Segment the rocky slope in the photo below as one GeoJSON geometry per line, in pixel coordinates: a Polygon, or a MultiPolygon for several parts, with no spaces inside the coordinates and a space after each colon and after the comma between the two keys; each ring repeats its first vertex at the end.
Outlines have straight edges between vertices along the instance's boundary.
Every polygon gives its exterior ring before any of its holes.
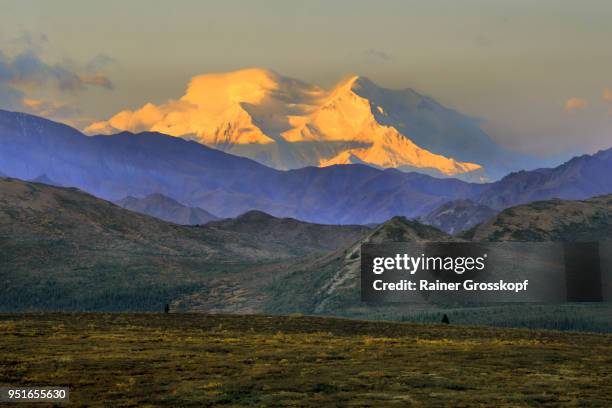
{"type": "Polygon", "coordinates": [[[558,199],[543,201],[539,201],[506,209],[490,220],[479,225],[465,233],[465,237],[477,241],[612,241],[612,195],[605,195],[586,200],[571,201],[558,199]]]}
{"type": "Polygon", "coordinates": [[[327,255],[309,260],[298,265],[293,266],[290,273],[277,280],[266,289],[270,294],[266,307],[266,311],[280,313],[301,312],[331,314],[335,313],[350,314],[367,307],[360,299],[361,244],[372,243],[376,244],[392,242],[450,242],[458,239],[432,227],[401,217],[395,217],[378,226],[367,236],[353,244],[327,255]]]}
{"type": "Polygon", "coordinates": [[[360,300],[360,244],[365,243],[409,242],[478,241],[602,241],[608,250],[612,241],[612,195],[581,201],[549,200],[506,209],[494,218],[475,227],[458,237],[451,236],[435,228],[399,217],[394,218],[376,228],[362,240],[328,255],[316,258],[293,267],[290,273],[269,286],[270,299],[266,306],[268,312],[279,311],[285,313],[300,311],[311,313],[334,314],[353,316],[370,316],[378,314],[402,314],[414,305],[367,305],[360,300]]]}

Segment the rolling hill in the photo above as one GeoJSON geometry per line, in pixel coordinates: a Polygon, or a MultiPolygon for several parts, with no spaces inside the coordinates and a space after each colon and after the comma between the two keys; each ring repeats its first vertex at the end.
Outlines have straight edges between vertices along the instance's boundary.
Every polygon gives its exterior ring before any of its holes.
{"type": "MultiPolygon", "coordinates": [[[[166,302],[176,311],[201,311],[209,313],[303,313],[379,319],[416,319],[420,321],[437,321],[441,310],[451,310],[433,305],[369,305],[361,302],[359,290],[360,243],[450,241],[466,240],[476,236],[484,240],[610,240],[611,200],[609,196],[578,202],[552,200],[504,210],[496,219],[472,229],[462,237],[453,237],[435,228],[401,217],[395,217],[377,227],[314,225],[291,219],[279,219],[260,212],[250,212],[237,218],[214,221],[204,226],[181,226],[129,211],[73,188],[63,188],[6,178],[0,180],[0,272],[3,284],[0,288],[0,311],[72,310],[143,311],[160,310],[166,302]]],[[[478,323],[586,330],[609,331],[609,306],[533,307],[527,305],[510,307],[454,308],[453,318],[468,324],[478,323]]]]}
{"type": "Polygon", "coordinates": [[[395,217],[377,227],[361,240],[327,255],[312,258],[305,262],[291,268],[291,272],[279,278],[265,290],[271,292],[269,302],[266,306],[266,312],[285,313],[300,312],[305,313],[350,315],[359,313],[370,308],[361,301],[360,294],[361,245],[365,243],[410,242],[452,242],[458,239],[437,229],[403,217],[395,217]]]}
{"type": "Polygon", "coordinates": [[[335,249],[341,244],[358,238],[368,230],[364,227],[322,226],[305,226],[301,233],[295,229],[297,222],[268,218],[250,221],[250,227],[259,229],[259,236],[240,231],[240,227],[225,220],[214,227],[180,226],[126,210],[73,188],[64,188],[6,178],[0,178],[0,267],[3,285],[0,289],[1,310],[59,309],[68,310],[158,310],[163,303],[207,286],[219,275],[226,277],[266,265],[335,249]],[[294,228],[286,233],[296,239],[289,239],[277,232],[279,224],[290,223],[294,228]],[[336,239],[314,241],[324,233],[336,239]]]}
{"type": "Polygon", "coordinates": [[[120,207],[143,214],[149,215],[165,221],[183,225],[196,225],[205,224],[210,221],[217,220],[217,217],[198,207],[187,207],[172,199],[161,194],[152,194],[142,198],[138,198],[129,196],[115,202],[120,207]]]}
{"type": "Polygon", "coordinates": [[[309,252],[334,250],[356,242],[369,233],[370,228],[359,225],[328,225],[307,223],[291,218],[277,218],[259,211],[250,211],[235,218],[214,221],[207,224],[207,228],[233,232],[247,235],[253,239],[263,242],[268,241],[290,243],[301,246],[304,250],[309,252]]]}
{"type": "Polygon", "coordinates": [[[400,217],[396,217],[380,225],[360,241],[327,255],[315,257],[291,268],[291,272],[279,278],[266,289],[270,292],[270,302],[266,304],[266,312],[301,312],[359,317],[384,316],[400,316],[418,307],[413,305],[365,305],[360,298],[360,282],[359,275],[361,262],[360,245],[364,243],[443,241],[556,241],[560,242],[603,241],[604,253],[612,248],[612,196],[608,195],[583,201],[549,200],[506,209],[494,218],[475,227],[458,237],[451,236],[433,227],[400,217]]]}
{"type": "Polygon", "coordinates": [[[605,195],[581,201],[559,200],[538,201],[506,209],[491,219],[473,228],[465,233],[465,237],[475,241],[560,241],[564,242],[589,241],[612,241],[612,195],[605,195]]]}

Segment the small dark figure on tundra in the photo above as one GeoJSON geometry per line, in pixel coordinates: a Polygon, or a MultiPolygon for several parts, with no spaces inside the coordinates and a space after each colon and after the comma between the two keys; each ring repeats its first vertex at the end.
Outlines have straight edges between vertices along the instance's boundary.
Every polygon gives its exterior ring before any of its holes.
{"type": "Polygon", "coordinates": [[[167,313],[171,312],[170,311],[170,306],[169,304],[165,304],[164,308],[164,312],[167,313]]]}
{"type": "Polygon", "coordinates": [[[445,313],[442,319],[442,323],[447,324],[451,323],[450,322],[448,317],[445,313]]]}

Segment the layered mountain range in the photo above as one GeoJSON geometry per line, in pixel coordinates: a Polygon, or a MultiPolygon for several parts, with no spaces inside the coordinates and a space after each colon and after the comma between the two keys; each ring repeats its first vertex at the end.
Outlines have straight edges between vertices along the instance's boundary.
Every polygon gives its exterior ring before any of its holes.
{"type": "Polygon", "coordinates": [[[263,69],[246,69],[234,72],[201,75],[192,78],[182,98],[157,105],[149,103],[139,109],[121,111],[106,121],[93,123],[85,129],[88,134],[152,131],[192,139],[209,146],[237,155],[251,158],[270,167],[283,170],[314,166],[327,166],[337,164],[365,164],[380,168],[395,168],[407,171],[415,170],[437,176],[451,176],[473,181],[499,178],[510,171],[525,168],[528,164],[528,158],[503,149],[481,130],[479,121],[441,105],[434,100],[411,89],[393,90],[380,87],[365,77],[353,76],[327,90],[263,69]]]}
{"type": "MultiPolygon", "coordinates": [[[[66,188],[8,178],[0,178],[0,274],[2,281],[0,288],[0,310],[157,310],[161,304],[234,277],[247,269],[254,274],[256,270],[283,260],[294,260],[304,256],[332,251],[356,241],[369,232],[369,228],[362,226],[335,226],[311,224],[289,219],[278,219],[265,214],[251,212],[233,220],[222,220],[206,226],[188,226],[178,225],[127,210],[73,188],[66,188]]],[[[266,282],[263,278],[255,280],[250,276],[254,283],[266,282]]]]}
{"type": "Polygon", "coordinates": [[[374,306],[361,302],[359,294],[360,245],[364,243],[447,241],[599,241],[602,255],[610,253],[610,233],[612,226],[612,194],[581,201],[550,200],[509,208],[460,237],[451,236],[437,229],[403,217],[394,217],[373,229],[361,226],[318,225],[252,211],[234,219],[214,221],[202,226],[186,226],[169,223],[127,210],[73,188],[66,188],[0,177],[0,263],[3,280],[0,289],[0,310],[159,310],[166,303],[171,303],[173,310],[194,310],[231,313],[285,313],[294,312],[367,317],[379,316],[383,313],[405,313],[415,307],[411,304],[374,306]]]}
{"type": "MultiPolygon", "coordinates": [[[[601,253],[609,254],[612,249],[612,194],[584,200],[553,200],[539,201],[506,209],[490,219],[476,226],[461,236],[451,236],[437,229],[403,217],[395,217],[378,226],[360,240],[352,244],[325,255],[311,258],[307,261],[291,267],[286,275],[274,282],[268,289],[274,294],[266,306],[266,312],[287,313],[298,312],[352,316],[366,316],[378,313],[405,313],[406,309],[415,308],[414,304],[397,305],[389,304],[379,307],[361,302],[360,294],[361,245],[365,243],[416,242],[433,242],[472,241],[476,242],[499,241],[545,242],[588,242],[599,241],[601,253]]],[[[605,311],[609,316],[610,308],[605,311]]]]}
{"type": "Polygon", "coordinates": [[[250,210],[260,210],[279,217],[291,217],[310,222],[337,224],[358,224],[379,223],[397,215],[413,218],[425,215],[451,200],[468,199],[497,210],[516,205],[549,198],[582,199],[612,192],[612,178],[607,176],[612,170],[612,149],[575,158],[558,167],[513,173],[494,183],[470,183],[451,178],[438,178],[414,172],[408,173],[392,169],[383,170],[363,165],[336,165],[322,168],[310,167],[286,171],[269,168],[249,159],[231,155],[196,142],[152,132],[136,134],[125,132],[116,135],[88,137],[71,127],[34,116],[16,112],[0,111],[0,172],[7,176],[28,180],[43,176],[57,185],[75,187],[107,200],[116,201],[128,196],[143,198],[152,194],[161,194],[189,207],[198,207],[220,217],[234,217],[250,210]]]}

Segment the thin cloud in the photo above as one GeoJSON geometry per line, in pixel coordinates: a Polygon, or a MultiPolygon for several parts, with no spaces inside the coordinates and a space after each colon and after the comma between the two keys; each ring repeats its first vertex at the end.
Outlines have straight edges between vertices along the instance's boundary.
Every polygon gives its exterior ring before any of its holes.
{"type": "Polygon", "coordinates": [[[85,66],[85,71],[89,73],[98,73],[104,69],[110,66],[115,64],[117,62],[113,58],[107,55],[103,54],[98,54],[89,61],[85,66]]]}
{"type": "Polygon", "coordinates": [[[16,110],[64,121],[77,119],[81,114],[80,110],[62,101],[62,94],[79,92],[93,87],[107,89],[113,89],[113,82],[101,71],[115,61],[111,58],[102,54],[97,55],[84,65],[65,59],[58,62],[50,62],[42,57],[42,49],[47,46],[48,40],[44,34],[33,35],[29,33],[25,33],[18,37],[2,43],[7,46],[6,50],[0,50],[0,109],[16,110]],[[43,99],[38,98],[42,94],[48,95],[43,99]]]}
{"type": "Polygon", "coordinates": [[[384,51],[380,50],[373,49],[369,49],[365,51],[364,50],[363,54],[366,58],[385,61],[390,61],[393,57],[388,53],[384,51]]]}
{"type": "Polygon", "coordinates": [[[10,38],[4,42],[9,45],[22,49],[34,50],[36,52],[40,52],[46,47],[48,43],[48,39],[46,35],[42,33],[23,32],[23,33],[14,38],[10,38]]]}
{"type": "Polygon", "coordinates": [[[608,102],[612,102],[612,89],[608,88],[606,88],[605,90],[604,88],[603,96],[602,96],[604,100],[608,102]]]}
{"type": "Polygon", "coordinates": [[[41,99],[23,98],[22,101],[22,105],[27,108],[28,111],[37,115],[47,117],[69,117],[77,115],[81,113],[79,109],[72,107],[65,103],[61,102],[40,100],[41,99]]]}
{"type": "Polygon", "coordinates": [[[113,89],[113,85],[111,81],[107,77],[103,75],[98,73],[99,74],[85,74],[78,77],[83,84],[96,86],[108,89],[113,89]]]}
{"type": "Polygon", "coordinates": [[[24,51],[12,58],[7,57],[4,53],[0,53],[0,80],[5,82],[18,88],[22,87],[26,88],[39,87],[46,84],[51,84],[63,91],[77,91],[85,89],[88,86],[96,86],[111,89],[113,84],[107,77],[99,73],[93,74],[89,73],[85,74],[77,72],[65,65],[59,64],[49,64],[45,62],[32,50],[24,51]]]}
{"type": "Polygon", "coordinates": [[[568,113],[574,112],[578,110],[585,109],[587,106],[587,100],[582,98],[574,97],[567,99],[564,106],[566,112],[570,112],[568,113]]]}
{"type": "Polygon", "coordinates": [[[17,109],[21,106],[21,102],[24,96],[23,92],[8,85],[0,80],[0,109],[4,109],[13,110],[17,109]]]}

